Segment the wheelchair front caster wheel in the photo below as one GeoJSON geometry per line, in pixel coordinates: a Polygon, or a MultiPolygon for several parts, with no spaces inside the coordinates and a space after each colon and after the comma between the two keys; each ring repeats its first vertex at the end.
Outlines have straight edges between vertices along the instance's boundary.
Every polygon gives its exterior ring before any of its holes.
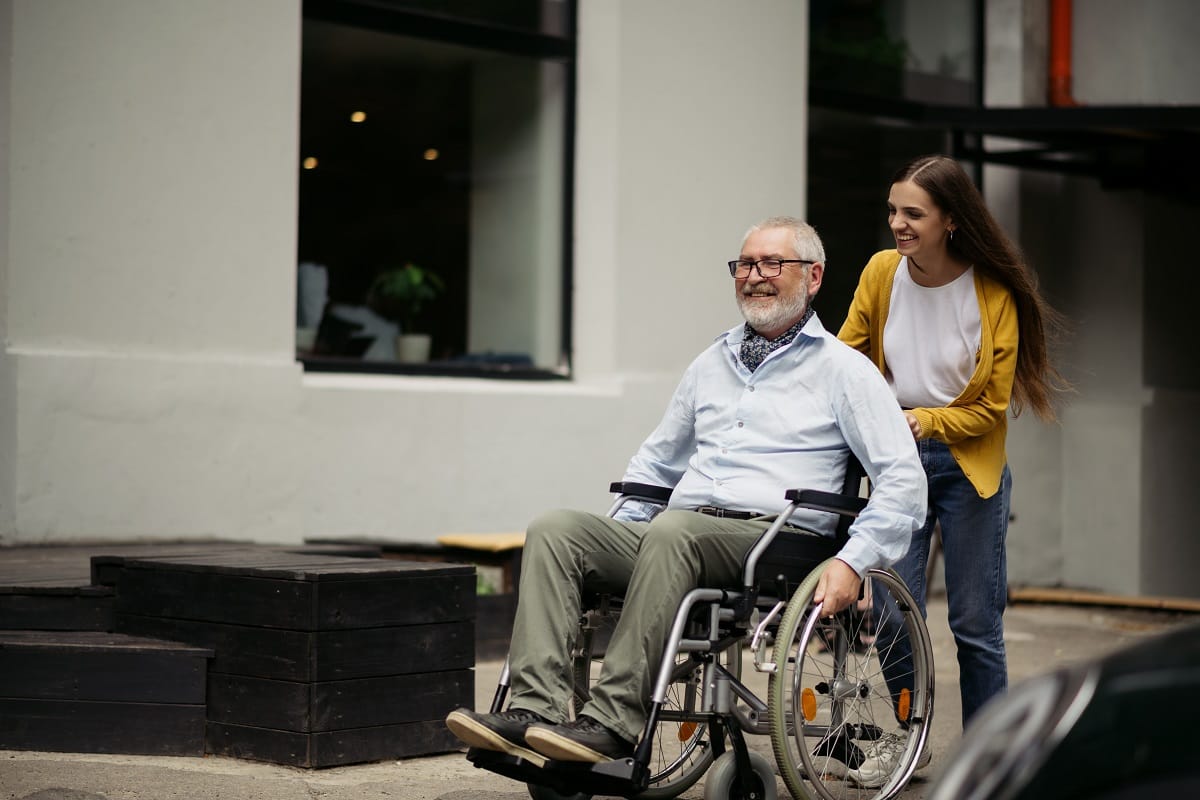
{"type": "Polygon", "coordinates": [[[704,793],[704,800],[777,800],[775,772],[771,762],[756,752],[748,752],[749,758],[754,775],[750,777],[754,788],[750,794],[745,793],[737,772],[737,764],[734,752],[728,751],[715,761],[705,778],[704,793]]]}
{"type": "Polygon", "coordinates": [[[591,800],[592,796],[588,794],[578,793],[564,794],[550,787],[531,783],[526,785],[530,796],[533,800],[591,800]]]}

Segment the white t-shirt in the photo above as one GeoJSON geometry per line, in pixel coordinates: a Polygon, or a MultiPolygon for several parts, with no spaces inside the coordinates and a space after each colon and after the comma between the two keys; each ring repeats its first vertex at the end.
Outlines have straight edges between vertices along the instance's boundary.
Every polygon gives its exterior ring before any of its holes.
{"type": "Polygon", "coordinates": [[[902,408],[944,407],[961,394],[975,370],[981,339],[981,318],[975,290],[973,268],[969,268],[952,282],[938,287],[922,287],[911,279],[906,256],[900,260],[893,284],[890,307],[883,334],[884,357],[888,368],[887,379],[902,408]]]}

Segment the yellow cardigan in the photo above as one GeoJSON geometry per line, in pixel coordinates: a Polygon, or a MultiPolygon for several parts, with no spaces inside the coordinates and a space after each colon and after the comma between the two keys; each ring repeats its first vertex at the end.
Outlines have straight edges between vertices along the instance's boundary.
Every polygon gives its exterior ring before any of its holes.
{"type": "MultiPolygon", "coordinates": [[[[981,345],[976,357],[976,368],[963,392],[946,407],[910,409],[920,423],[920,438],[932,438],[945,442],[959,465],[981,497],[990,497],[998,490],[1006,460],[1005,449],[1007,418],[1015,372],[1018,342],[1017,311],[1010,292],[1002,285],[976,271],[974,281],[981,314],[981,345]]],[[[883,332],[892,293],[893,281],[901,257],[897,250],[886,250],[875,254],[864,268],[846,319],[838,335],[839,339],[867,355],[883,373],[887,373],[883,350],[883,332]]]]}

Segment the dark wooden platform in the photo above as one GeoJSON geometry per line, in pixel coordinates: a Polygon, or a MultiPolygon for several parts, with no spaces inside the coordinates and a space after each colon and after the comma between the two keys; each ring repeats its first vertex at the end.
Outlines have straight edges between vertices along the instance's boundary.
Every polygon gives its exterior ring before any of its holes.
{"type": "Polygon", "coordinates": [[[125,559],[262,551],[364,557],[380,557],[381,547],[360,543],[336,543],[270,547],[248,543],[217,541],[138,543],[109,543],[12,547],[0,548],[0,629],[58,630],[65,631],[113,631],[113,605],[115,578],[125,559]]]}
{"type": "MultiPolygon", "coordinates": [[[[200,705],[189,703],[205,722],[199,750],[304,767],[320,767],[449,751],[458,746],[441,721],[451,708],[474,703],[475,567],[466,564],[414,562],[380,558],[380,548],[362,543],[309,544],[286,548],[227,542],[0,548],[0,630],[15,629],[12,640],[40,641],[50,687],[74,685],[73,653],[85,636],[123,635],[122,669],[127,684],[153,684],[162,669],[162,654],[130,645],[135,640],[202,656],[200,705]]],[[[93,752],[151,753],[154,746],[196,749],[195,733],[171,735],[164,725],[187,726],[184,719],[153,719],[187,703],[159,703],[157,710],[142,709],[142,741],[105,735],[104,715],[132,712],[102,699],[84,698],[28,697],[7,688],[8,678],[35,670],[29,653],[16,657],[11,646],[0,668],[0,747],[93,752]],[[37,719],[48,720],[38,732],[30,727],[37,719]],[[5,735],[13,725],[20,725],[20,735],[5,735]]]]}
{"type": "Polygon", "coordinates": [[[304,767],[321,767],[450,751],[459,745],[441,721],[452,708],[473,703],[475,576],[473,566],[260,551],[241,551],[231,554],[206,554],[125,560],[121,566],[115,612],[118,630],[191,643],[214,650],[209,676],[207,751],[304,767]]]}
{"type": "MultiPolygon", "coordinates": [[[[489,587],[491,591],[477,595],[475,635],[476,659],[504,659],[508,652],[517,603],[523,550],[522,546],[509,546],[494,548],[437,542],[417,542],[375,537],[334,539],[313,538],[304,540],[307,545],[318,547],[352,546],[359,545],[379,548],[381,557],[407,561],[423,561],[441,563],[459,563],[498,569],[500,574],[498,585],[489,587]]],[[[485,543],[492,534],[461,534],[444,537],[459,542],[473,538],[485,543]]]]}
{"type": "Polygon", "coordinates": [[[213,651],[176,643],[103,632],[0,631],[0,749],[196,756],[204,755],[206,661],[213,651]]]}
{"type": "Polygon", "coordinates": [[[115,593],[112,588],[93,585],[90,574],[90,556],[93,551],[85,547],[19,547],[0,549],[0,629],[23,629],[77,631],[107,631],[112,629],[112,599],[115,593]]]}

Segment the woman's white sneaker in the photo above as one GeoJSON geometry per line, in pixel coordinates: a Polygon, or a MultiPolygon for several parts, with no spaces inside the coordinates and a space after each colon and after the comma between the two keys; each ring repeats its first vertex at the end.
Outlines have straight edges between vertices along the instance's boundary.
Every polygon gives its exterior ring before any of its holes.
{"type": "MultiPolygon", "coordinates": [[[[873,789],[882,787],[895,772],[909,742],[909,736],[905,731],[885,733],[876,741],[864,748],[865,760],[856,768],[846,768],[846,777],[860,787],[873,789]]],[[[922,769],[930,764],[932,757],[931,748],[926,746],[920,754],[916,769],[922,769]]]]}

